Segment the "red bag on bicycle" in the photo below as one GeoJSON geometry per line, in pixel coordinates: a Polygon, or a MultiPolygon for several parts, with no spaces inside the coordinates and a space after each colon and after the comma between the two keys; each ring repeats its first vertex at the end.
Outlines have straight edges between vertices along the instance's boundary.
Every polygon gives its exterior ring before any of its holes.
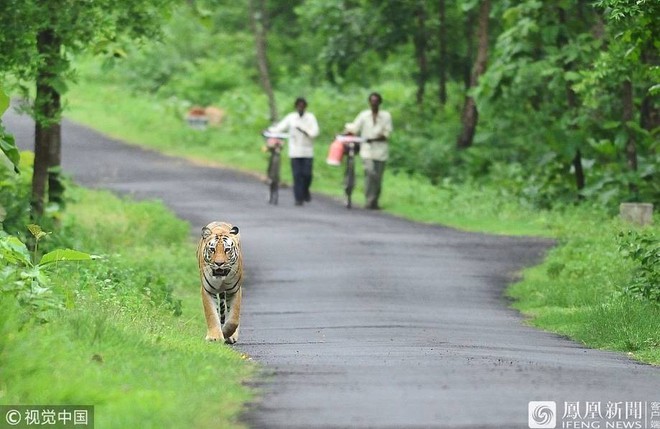
{"type": "Polygon", "coordinates": [[[336,139],[329,147],[329,151],[326,160],[327,164],[333,166],[339,166],[341,165],[344,153],[344,143],[336,139]]]}

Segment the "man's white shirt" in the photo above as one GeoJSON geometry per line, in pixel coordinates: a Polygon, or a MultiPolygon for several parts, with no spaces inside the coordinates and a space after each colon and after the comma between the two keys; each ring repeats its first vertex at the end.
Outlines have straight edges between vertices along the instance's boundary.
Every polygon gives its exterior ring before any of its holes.
{"type": "Polygon", "coordinates": [[[288,144],[288,153],[290,158],[312,158],[314,153],[313,150],[313,139],[319,135],[319,128],[318,123],[314,115],[309,112],[304,112],[302,116],[297,112],[292,112],[287,115],[277,124],[268,129],[272,132],[288,132],[290,136],[288,144]],[[297,128],[304,130],[307,134],[304,133],[297,128]]]}

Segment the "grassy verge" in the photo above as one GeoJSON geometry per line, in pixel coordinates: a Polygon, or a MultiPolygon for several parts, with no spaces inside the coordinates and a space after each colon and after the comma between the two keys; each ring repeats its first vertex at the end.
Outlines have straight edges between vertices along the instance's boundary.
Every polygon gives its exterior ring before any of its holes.
{"type": "MultiPolygon", "coordinates": [[[[590,347],[625,352],[633,358],[660,366],[660,305],[626,291],[639,275],[639,262],[624,258],[617,236],[632,229],[618,220],[598,216],[594,217],[594,213],[584,213],[585,217],[560,231],[560,245],[551,250],[543,263],[524,272],[524,280],[510,287],[507,294],[516,300],[514,306],[530,318],[530,322],[536,327],[565,335],[590,347]]],[[[655,226],[637,229],[640,234],[655,238],[657,247],[660,228],[655,226]]]]}
{"type": "Polygon", "coordinates": [[[133,203],[104,192],[80,190],[72,191],[76,200],[64,216],[62,237],[52,237],[54,243],[105,256],[100,260],[55,268],[51,278],[52,288],[64,299],[67,309],[57,312],[47,324],[25,323],[23,312],[10,298],[0,301],[0,404],[94,404],[97,428],[220,427],[235,423],[242,406],[252,395],[241,383],[252,374],[253,366],[245,364],[244,357],[227,346],[203,342],[204,324],[200,309],[193,244],[189,237],[189,225],[177,219],[159,203],[149,202],[133,203]]]}
{"type": "MultiPolygon", "coordinates": [[[[516,300],[515,307],[530,317],[530,323],[540,328],[566,335],[591,347],[623,351],[642,361],[660,364],[660,313],[657,305],[623,292],[636,276],[636,265],[624,259],[617,248],[616,235],[629,227],[619,223],[601,209],[586,205],[551,211],[538,211],[506,196],[501,190],[466,184],[445,183],[435,186],[423,179],[387,172],[382,203],[387,211],[418,221],[443,224],[467,230],[516,235],[554,236],[560,244],[540,266],[525,271],[523,281],[513,286],[508,293],[516,300]]],[[[266,159],[259,151],[258,131],[267,126],[266,120],[255,115],[251,103],[266,104],[260,94],[229,93],[220,104],[229,113],[222,128],[198,132],[191,131],[182,121],[182,113],[158,100],[131,96],[121,85],[82,79],[81,84],[70,93],[70,117],[113,136],[180,156],[257,172],[264,170],[266,159]]],[[[339,102],[332,106],[316,106],[314,110],[318,118],[328,118],[330,125],[317,141],[314,190],[337,198],[341,196],[341,170],[328,167],[322,163],[334,128],[340,126],[336,107],[351,103],[339,102]]],[[[308,98],[318,100],[335,97],[344,102],[341,94],[320,94],[325,88],[308,98]]],[[[648,234],[658,237],[658,226],[648,229],[648,234]]],[[[283,178],[291,174],[285,164],[283,178]]],[[[361,191],[358,187],[356,191],[360,204],[361,191]]],[[[655,225],[660,220],[656,214],[655,225]]]]}

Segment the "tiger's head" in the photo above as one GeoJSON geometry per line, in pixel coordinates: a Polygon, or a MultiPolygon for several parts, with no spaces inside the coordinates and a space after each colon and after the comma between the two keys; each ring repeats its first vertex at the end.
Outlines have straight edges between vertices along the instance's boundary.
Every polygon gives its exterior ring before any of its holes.
{"type": "Polygon", "coordinates": [[[224,277],[228,275],[232,267],[236,265],[240,257],[240,239],[239,228],[227,223],[213,222],[202,228],[202,234],[199,249],[200,267],[206,265],[214,277],[224,277]]]}

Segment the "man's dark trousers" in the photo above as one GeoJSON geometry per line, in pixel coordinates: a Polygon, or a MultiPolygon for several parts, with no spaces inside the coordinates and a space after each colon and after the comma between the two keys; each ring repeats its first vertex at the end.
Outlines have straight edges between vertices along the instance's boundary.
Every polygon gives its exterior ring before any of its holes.
{"type": "Polygon", "coordinates": [[[294,183],[293,190],[296,203],[301,203],[304,201],[309,201],[311,197],[309,189],[312,181],[312,176],[313,158],[291,158],[291,165],[294,183]]]}

